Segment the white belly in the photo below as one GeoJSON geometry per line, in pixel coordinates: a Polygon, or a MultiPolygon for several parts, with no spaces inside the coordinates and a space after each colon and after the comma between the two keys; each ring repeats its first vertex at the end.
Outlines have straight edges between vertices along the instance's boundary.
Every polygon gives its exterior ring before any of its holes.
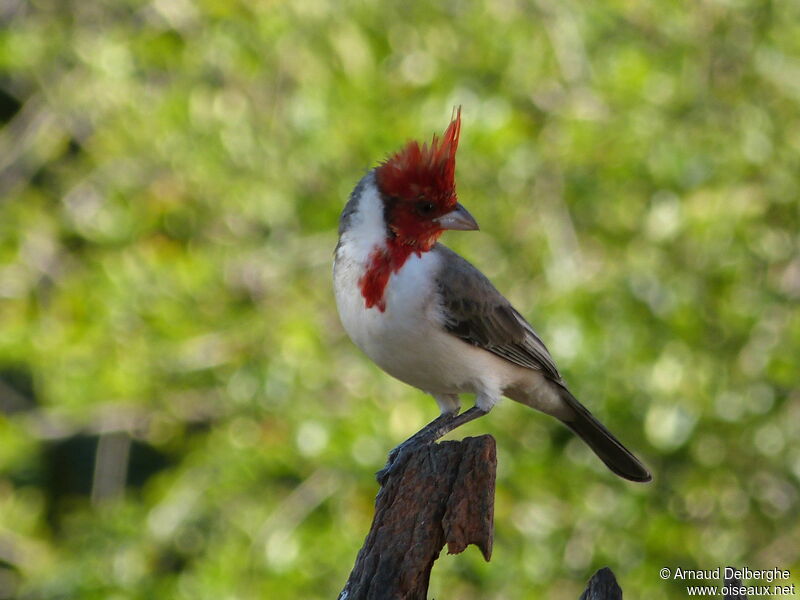
{"type": "Polygon", "coordinates": [[[402,381],[431,393],[454,393],[474,391],[469,384],[469,373],[453,373],[451,361],[446,360],[447,356],[458,356],[457,345],[469,346],[443,331],[436,321],[434,278],[430,276],[437,266],[437,257],[429,252],[419,257],[412,255],[399,272],[392,274],[384,292],[385,312],[376,307],[367,308],[358,283],[364,268],[359,264],[341,256],[334,271],[334,284],[339,312],[342,323],[349,336],[372,360],[388,373],[402,381]]]}

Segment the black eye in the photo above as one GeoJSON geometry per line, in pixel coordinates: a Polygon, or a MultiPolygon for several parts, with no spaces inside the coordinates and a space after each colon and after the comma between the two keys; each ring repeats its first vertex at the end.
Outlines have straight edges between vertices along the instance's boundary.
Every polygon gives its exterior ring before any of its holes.
{"type": "Polygon", "coordinates": [[[433,213],[436,208],[434,204],[425,200],[416,202],[416,210],[419,214],[423,216],[427,216],[433,213]]]}

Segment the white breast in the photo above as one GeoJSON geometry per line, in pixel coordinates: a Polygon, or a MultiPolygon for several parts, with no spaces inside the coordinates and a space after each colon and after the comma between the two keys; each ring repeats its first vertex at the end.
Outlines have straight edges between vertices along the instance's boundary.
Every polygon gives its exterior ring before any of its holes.
{"type": "Polygon", "coordinates": [[[382,368],[394,376],[412,385],[430,391],[430,381],[422,371],[428,370],[420,355],[429,354],[429,338],[435,327],[432,316],[435,301],[434,276],[437,266],[437,257],[431,253],[426,253],[419,257],[412,255],[398,272],[391,275],[384,292],[385,311],[381,311],[377,306],[367,308],[358,283],[366,268],[365,262],[353,255],[354,246],[345,242],[339,246],[334,271],[334,284],[338,309],[343,326],[353,341],[374,361],[382,368]]]}

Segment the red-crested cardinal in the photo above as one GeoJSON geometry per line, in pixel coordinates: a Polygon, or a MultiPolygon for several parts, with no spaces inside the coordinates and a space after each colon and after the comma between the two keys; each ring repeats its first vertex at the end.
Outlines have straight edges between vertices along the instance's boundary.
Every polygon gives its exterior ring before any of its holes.
{"type": "Polygon", "coordinates": [[[454,173],[461,121],[460,109],[440,140],[435,135],[430,145],[412,142],[362,177],[341,213],[333,273],[336,302],[343,327],[357,346],[388,374],[435,397],[442,414],[394,450],[379,479],[390,471],[392,463],[401,453],[417,445],[430,443],[462,424],[488,413],[503,395],[555,417],[577,434],[615,474],[636,482],[650,481],[650,473],[569,391],[545,345],[528,322],[477,268],[437,241],[445,230],[478,230],[477,222],[457,200],[454,173]],[[473,408],[459,414],[461,393],[476,394],[473,408]]]}

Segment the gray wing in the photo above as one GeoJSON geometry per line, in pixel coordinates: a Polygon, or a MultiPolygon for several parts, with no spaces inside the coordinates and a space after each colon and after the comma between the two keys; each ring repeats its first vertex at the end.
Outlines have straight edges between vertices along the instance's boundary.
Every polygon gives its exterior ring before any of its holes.
{"type": "Polygon", "coordinates": [[[486,277],[467,261],[445,246],[437,244],[434,250],[442,256],[443,264],[437,279],[438,289],[445,316],[445,327],[447,331],[473,345],[484,349],[520,366],[540,371],[553,381],[560,382],[561,377],[553,360],[544,344],[530,325],[496,289],[486,277]]]}

